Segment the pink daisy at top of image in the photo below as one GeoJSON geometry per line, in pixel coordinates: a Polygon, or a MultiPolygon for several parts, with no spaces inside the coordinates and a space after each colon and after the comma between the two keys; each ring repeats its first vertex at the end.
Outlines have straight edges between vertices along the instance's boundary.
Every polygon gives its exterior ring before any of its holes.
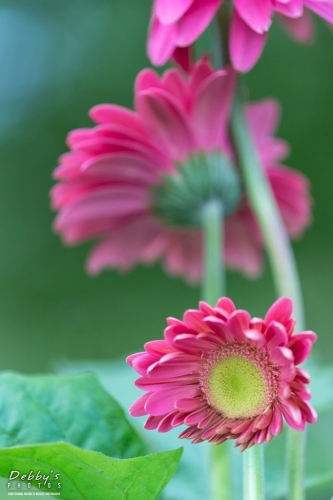
{"type": "Polygon", "coordinates": [[[293,334],[295,321],[292,317],[292,301],[284,297],[274,303],[268,311],[264,319],[254,318],[245,310],[238,310],[229,298],[221,298],[214,309],[205,302],[200,302],[200,310],[186,310],[182,321],[169,317],[163,340],[152,341],[145,344],[145,351],[128,357],[127,362],[141,377],[136,380],[136,386],[147,392],[131,405],[130,412],[133,416],[148,416],[144,427],[149,430],[157,429],[161,433],[181,425],[188,426],[178,437],[190,439],[195,444],[206,440],[218,445],[229,439],[236,439],[235,445],[243,450],[253,445],[269,441],[283,430],[283,417],[289,426],[302,431],[307,423],[315,423],[317,415],[308,402],[312,395],[306,387],[310,380],[307,372],[297,366],[307,359],[317,335],[310,331],[293,334]]]}
{"type": "MultiPolygon", "coordinates": [[[[160,77],[150,69],[144,70],[138,75],[135,86],[135,112],[109,103],[94,107],[89,114],[98,126],[72,131],[66,140],[71,150],[62,156],[54,175],[59,182],[52,190],[52,206],[59,211],[54,226],[67,244],[73,245],[97,237],[98,243],[89,256],[87,264],[88,272],[95,274],[106,268],[130,269],[139,262],[148,263],[161,259],[168,274],[182,276],[190,282],[198,282],[202,275],[203,248],[200,215],[200,207],[211,197],[219,199],[224,207],[225,241],[223,251],[226,265],[250,276],[258,274],[262,268],[262,255],[263,243],[260,230],[244,193],[229,135],[228,126],[235,85],[235,75],[231,68],[214,72],[207,59],[202,59],[193,67],[189,76],[177,69],[170,69],[160,77]]],[[[289,235],[298,236],[310,222],[311,216],[307,179],[301,174],[278,164],[288,151],[286,143],[273,136],[279,120],[279,107],[276,101],[268,100],[248,105],[246,109],[247,120],[261,164],[267,176],[289,235]]]]}
{"type": "MultiPolygon", "coordinates": [[[[259,58],[265,45],[267,34],[272,23],[273,15],[276,13],[288,31],[297,39],[302,42],[310,41],[313,35],[313,25],[310,11],[314,12],[327,21],[333,24],[333,0],[233,0],[233,9],[231,17],[230,38],[229,38],[231,62],[236,70],[242,72],[250,71],[259,58]]],[[[154,0],[153,10],[149,33],[148,48],[148,54],[153,64],[158,65],[164,65],[173,55],[185,68],[187,63],[184,49],[194,43],[211,22],[222,4],[227,4],[227,0],[164,0],[154,0]]]]}

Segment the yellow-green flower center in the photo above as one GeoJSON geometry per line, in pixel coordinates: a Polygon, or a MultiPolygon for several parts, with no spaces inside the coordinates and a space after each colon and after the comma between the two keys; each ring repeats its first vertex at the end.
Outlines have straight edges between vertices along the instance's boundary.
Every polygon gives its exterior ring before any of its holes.
{"type": "Polygon", "coordinates": [[[213,406],[227,418],[248,418],[258,415],[265,407],[268,401],[267,386],[264,373],[255,362],[240,355],[231,355],[218,360],[210,369],[206,381],[206,394],[211,405],[213,406]]]}

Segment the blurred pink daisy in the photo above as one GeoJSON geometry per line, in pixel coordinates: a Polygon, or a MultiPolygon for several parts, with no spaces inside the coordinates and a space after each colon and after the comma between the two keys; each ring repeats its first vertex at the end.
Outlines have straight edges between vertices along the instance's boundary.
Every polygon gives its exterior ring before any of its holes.
{"type": "Polygon", "coordinates": [[[136,386],[147,392],[131,405],[130,412],[134,417],[149,415],[144,427],[149,430],[156,429],[160,432],[166,432],[179,425],[188,426],[178,437],[191,439],[194,444],[206,440],[219,445],[228,439],[236,439],[235,445],[243,450],[253,445],[268,442],[283,430],[283,418],[292,429],[303,430],[307,422],[316,423],[316,413],[307,401],[312,397],[306,386],[309,382],[309,375],[297,366],[308,357],[317,334],[311,332],[293,333],[295,321],[292,317],[292,302],[287,298],[282,298],[275,302],[267,312],[265,319],[251,318],[247,311],[237,309],[229,298],[221,298],[214,309],[205,302],[200,302],[200,310],[187,310],[182,321],[170,317],[164,334],[165,340],[152,341],[145,344],[145,351],[128,357],[126,362],[142,376],[136,382],[136,386]]]}
{"type": "MultiPolygon", "coordinates": [[[[231,60],[234,68],[241,72],[245,72],[251,69],[260,56],[264,47],[267,33],[270,27],[274,13],[278,14],[280,19],[289,32],[299,41],[306,42],[312,38],[313,30],[312,20],[309,11],[313,11],[328,22],[333,23],[333,0],[260,0],[233,0],[233,9],[230,33],[230,44],[231,60]]],[[[189,46],[199,37],[209,24],[222,4],[222,0],[155,0],[150,27],[148,43],[148,54],[153,64],[158,65],[165,64],[173,55],[184,67],[188,67],[188,62],[182,62],[184,49],[189,46]]]]}
{"type": "MultiPolygon", "coordinates": [[[[52,190],[52,205],[60,211],[55,221],[55,230],[61,234],[65,242],[72,245],[93,238],[101,240],[89,256],[87,266],[90,273],[98,273],[104,268],[129,269],[139,262],[149,263],[160,259],[169,274],[182,276],[191,282],[198,282],[202,275],[202,233],[200,227],[200,207],[211,197],[219,199],[224,206],[225,240],[224,255],[227,266],[255,276],[262,269],[262,252],[263,244],[260,231],[242,188],[237,170],[232,163],[235,159],[228,131],[228,124],[236,76],[231,69],[214,71],[204,58],[191,71],[189,77],[176,69],[167,70],[161,78],[150,69],[142,71],[137,78],[135,88],[135,112],[108,103],[94,107],[89,114],[98,125],[93,128],[75,130],[69,134],[67,141],[71,151],[63,155],[53,176],[60,181],[52,190]]],[[[278,122],[279,108],[275,101],[269,100],[247,106],[247,117],[257,151],[270,183],[287,229],[291,236],[299,236],[311,220],[307,179],[300,173],[278,165],[278,161],[286,155],[288,148],[284,142],[273,137],[278,122]]]]}

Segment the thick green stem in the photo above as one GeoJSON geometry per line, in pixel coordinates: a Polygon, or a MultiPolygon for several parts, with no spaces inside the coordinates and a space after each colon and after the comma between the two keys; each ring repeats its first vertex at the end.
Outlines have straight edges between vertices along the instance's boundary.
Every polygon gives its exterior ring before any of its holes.
{"type": "Polygon", "coordinates": [[[225,288],[225,282],[223,261],[222,257],[223,241],[223,208],[219,200],[211,200],[204,207],[202,216],[203,220],[204,238],[204,277],[202,294],[204,299],[214,307],[216,302],[224,292],[225,288]]]}
{"type": "Polygon", "coordinates": [[[243,496],[244,500],[264,500],[264,489],[263,466],[263,446],[259,445],[256,445],[244,451],[243,473],[244,479],[244,492],[243,496]]]}
{"type": "MultiPolygon", "coordinates": [[[[239,161],[242,169],[246,187],[246,191],[262,232],[278,296],[286,295],[293,300],[294,308],[294,315],[297,320],[297,327],[300,332],[304,329],[304,316],[302,296],[297,269],[292,249],[280,214],[278,209],[270,186],[258,159],[247,125],[240,93],[239,91],[235,100],[232,117],[232,133],[239,161]]],[[[305,433],[300,433],[288,428],[287,464],[288,468],[289,500],[304,500],[304,447],[305,433]]]]}
{"type": "MultiPolygon", "coordinates": [[[[218,200],[210,200],[203,209],[202,220],[204,235],[204,275],[202,295],[204,300],[214,306],[219,298],[225,293],[225,282],[223,260],[222,256],[223,248],[223,208],[221,204],[218,200]]],[[[211,465],[210,465],[212,481],[212,496],[213,500],[232,500],[232,483],[231,468],[228,443],[220,445],[210,445],[211,451],[211,465]]]]}

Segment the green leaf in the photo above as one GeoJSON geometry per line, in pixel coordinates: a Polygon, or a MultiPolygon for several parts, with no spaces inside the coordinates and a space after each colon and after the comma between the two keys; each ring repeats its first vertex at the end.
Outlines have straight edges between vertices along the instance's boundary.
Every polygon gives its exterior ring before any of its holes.
{"type": "MultiPolygon", "coordinates": [[[[51,491],[61,492],[60,498],[67,500],[155,500],[175,472],[182,453],[182,449],[148,455],[144,457],[122,460],[107,457],[99,453],[87,451],[65,443],[42,445],[2,449],[0,451],[0,476],[8,479],[13,470],[28,475],[31,470],[36,477],[38,471],[43,475],[51,475],[44,483],[42,479],[31,481],[31,485],[37,488],[40,483],[40,489],[51,491]],[[59,478],[55,478],[55,474],[59,474],[59,478]],[[62,488],[57,487],[59,482],[62,488]],[[52,487],[47,487],[49,482],[52,487]]],[[[16,489],[13,482],[11,489],[16,489]]],[[[27,479],[23,482],[27,484],[27,479]]]]}
{"type": "Polygon", "coordinates": [[[85,449],[99,451],[106,455],[121,458],[128,458],[142,455],[146,451],[142,441],[137,433],[131,426],[127,420],[124,412],[117,402],[105,391],[93,374],[83,374],[72,376],[25,376],[9,372],[0,375],[0,447],[7,447],[15,445],[46,443],[64,441],[85,449]]]}

